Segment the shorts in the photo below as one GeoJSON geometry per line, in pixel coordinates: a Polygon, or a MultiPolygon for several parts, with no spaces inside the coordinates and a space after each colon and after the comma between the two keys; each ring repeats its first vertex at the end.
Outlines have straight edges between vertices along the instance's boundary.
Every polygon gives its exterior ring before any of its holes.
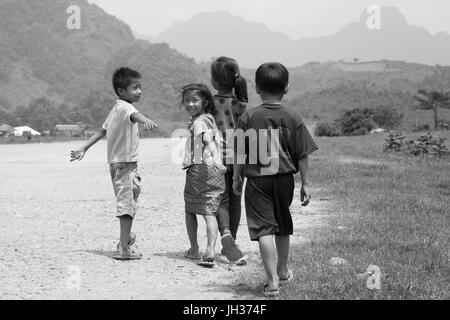
{"type": "Polygon", "coordinates": [[[141,192],[142,180],[137,171],[137,162],[122,162],[120,163],[110,164],[110,172],[114,191],[116,198],[117,217],[119,218],[127,215],[134,219],[137,212],[137,206],[138,198],[141,192]]]}
{"type": "Polygon", "coordinates": [[[250,235],[251,241],[258,241],[261,237],[269,235],[285,236],[293,234],[293,226],[292,217],[289,209],[293,199],[295,184],[293,175],[277,175],[275,176],[269,176],[253,178],[248,178],[245,191],[245,203],[247,219],[247,223],[250,235]]]}

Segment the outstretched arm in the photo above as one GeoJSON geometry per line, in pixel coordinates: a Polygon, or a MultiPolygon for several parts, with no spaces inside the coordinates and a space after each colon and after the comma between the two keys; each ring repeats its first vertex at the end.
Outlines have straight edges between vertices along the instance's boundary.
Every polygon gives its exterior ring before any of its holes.
{"type": "Polygon", "coordinates": [[[71,151],[71,162],[76,161],[74,160],[79,160],[79,161],[83,159],[85,154],[89,148],[90,148],[100,140],[106,135],[106,130],[102,128],[89,138],[87,142],[78,150],[71,151]]]}
{"type": "Polygon", "coordinates": [[[158,128],[158,125],[154,122],[143,115],[139,112],[135,112],[131,114],[130,119],[133,123],[139,123],[143,124],[145,129],[148,131],[150,131],[156,128],[158,128]]]}
{"type": "Polygon", "coordinates": [[[302,206],[306,206],[309,204],[311,197],[309,193],[306,190],[309,184],[309,165],[308,156],[305,156],[299,160],[298,163],[301,179],[302,186],[301,187],[301,198],[302,206]]]}

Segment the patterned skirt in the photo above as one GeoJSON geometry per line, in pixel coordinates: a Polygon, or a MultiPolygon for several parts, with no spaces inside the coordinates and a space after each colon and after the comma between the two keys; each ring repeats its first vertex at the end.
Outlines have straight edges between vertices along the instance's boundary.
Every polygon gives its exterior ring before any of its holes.
{"type": "Polygon", "coordinates": [[[196,165],[193,165],[188,168],[186,175],[186,181],[184,193],[185,209],[186,213],[201,215],[215,215],[222,200],[225,190],[225,175],[219,172],[215,167],[204,164],[200,164],[196,165]]]}

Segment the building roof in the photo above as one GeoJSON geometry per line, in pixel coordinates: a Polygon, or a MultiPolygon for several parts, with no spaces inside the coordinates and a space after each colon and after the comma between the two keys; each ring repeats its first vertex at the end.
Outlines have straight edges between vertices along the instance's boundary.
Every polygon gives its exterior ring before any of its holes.
{"type": "Polygon", "coordinates": [[[30,132],[32,136],[33,135],[42,135],[39,132],[33,129],[28,126],[24,126],[20,127],[15,127],[14,129],[14,133],[17,135],[21,135],[25,132],[30,132]]]}

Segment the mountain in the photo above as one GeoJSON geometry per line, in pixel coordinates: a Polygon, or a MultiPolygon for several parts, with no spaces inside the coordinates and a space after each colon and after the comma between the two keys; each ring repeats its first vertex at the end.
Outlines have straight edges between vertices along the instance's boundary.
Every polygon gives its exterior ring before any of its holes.
{"type": "Polygon", "coordinates": [[[153,40],[153,42],[166,42],[172,47],[194,58],[198,61],[209,61],[213,57],[217,57],[223,55],[236,57],[241,65],[247,67],[254,67],[268,60],[279,60],[283,50],[292,46],[292,40],[284,34],[272,31],[261,23],[254,23],[248,22],[241,18],[224,11],[208,13],[204,12],[196,14],[193,18],[186,22],[177,22],[168,30],[162,33],[153,40]]]}
{"type": "Polygon", "coordinates": [[[385,59],[420,63],[432,65],[437,64],[450,65],[450,35],[444,32],[432,35],[425,28],[409,25],[405,17],[396,7],[381,7],[381,29],[368,29],[367,24],[370,15],[364,12],[360,17],[359,21],[348,24],[333,35],[294,40],[281,33],[272,31],[263,24],[248,22],[227,12],[221,12],[199,13],[187,21],[175,23],[171,28],[149,41],[158,42],[167,42],[172,47],[193,57],[198,61],[207,61],[214,57],[224,55],[235,57],[243,67],[253,68],[267,61],[280,61],[290,67],[299,66],[312,61],[325,62],[329,60],[352,60],[356,58],[361,61],[385,59]]]}
{"type": "Polygon", "coordinates": [[[2,47],[1,54],[0,77],[3,81],[0,90],[1,96],[5,99],[11,99],[11,104],[27,104],[36,96],[45,95],[60,101],[74,100],[81,93],[79,89],[87,90],[83,84],[100,82],[103,76],[104,61],[111,58],[112,52],[130,45],[134,40],[130,28],[113,17],[104,13],[100,8],[94,5],[89,5],[87,1],[51,0],[30,1],[24,0],[0,0],[0,42],[2,47]],[[79,5],[81,12],[81,30],[69,30],[65,24],[70,15],[65,12],[70,5],[79,5]]]}
{"type": "Polygon", "coordinates": [[[368,14],[363,13],[358,22],[350,23],[335,34],[330,36],[304,39],[297,41],[293,52],[299,52],[303,51],[304,57],[321,61],[332,59],[337,60],[341,59],[348,60],[355,58],[362,60],[377,60],[381,59],[398,60],[432,65],[437,64],[450,64],[450,35],[443,32],[436,35],[430,34],[425,28],[409,25],[406,19],[398,9],[393,7],[382,7],[381,12],[381,28],[372,30],[367,27],[368,14]]]}
{"type": "Polygon", "coordinates": [[[9,115],[8,120],[33,122],[37,118],[36,113],[53,111],[64,116],[55,120],[70,122],[83,121],[95,126],[99,126],[116,99],[111,83],[111,75],[117,67],[126,66],[139,70],[143,76],[144,96],[138,107],[150,116],[157,119],[176,119],[181,117],[178,105],[178,88],[191,81],[199,81],[204,73],[194,60],[172,49],[166,44],[151,44],[147,41],[137,40],[129,26],[104,11],[99,7],[84,0],[0,0],[0,112],[9,115]],[[79,6],[81,15],[81,29],[71,30],[67,27],[67,8],[73,5],[79,6]]]}
{"type": "MultiPolygon", "coordinates": [[[[39,131],[51,130],[55,124],[84,122],[92,128],[98,128],[105,118],[116,98],[111,85],[111,75],[116,68],[126,66],[139,70],[143,77],[143,97],[137,108],[160,123],[162,134],[167,136],[186,119],[186,113],[179,106],[179,88],[191,82],[210,83],[210,62],[196,63],[194,59],[169,47],[166,43],[153,44],[145,40],[137,40],[128,25],[84,0],[0,0],[0,123],[7,123],[14,126],[29,125],[39,131]],[[78,5],[81,10],[81,30],[69,30],[66,26],[67,15],[66,10],[69,5],[78,5]]],[[[419,88],[449,91],[450,86],[450,68],[398,61],[376,60],[363,62],[312,62],[299,67],[290,67],[290,91],[286,98],[287,104],[304,116],[306,121],[317,121],[335,119],[342,110],[360,107],[374,107],[381,104],[397,108],[404,112],[407,123],[411,124],[418,119],[427,122],[432,113],[414,111],[413,95],[419,88]]],[[[254,69],[242,68],[242,73],[248,81],[250,108],[257,106],[261,102],[254,89],[254,69]]],[[[272,38],[282,44],[293,40],[271,31],[260,24],[253,24],[254,30],[265,30],[260,35],[265,39],[272,38]]],[[[275,52],[265,51],[261,46],[260,62],[282,56],[284,51],[275,52]]],[[[341,31],[341,37],[357,32],[359,24],[354,24],[341,31]]],[[[205,38],[191,37],[192,41],[200,40],[201,48],[207,49],[205,38]]],[[[231,34],[236,38],[245,33],[236,31],[231,34]]],[[[404,21],[398,17],[393,20],[404,26],[404,21]]],[[[244,22],[241,18],[234,17],[235,24],[244,22]]],[[[221,12],[222,19],[226,19],[230,15],[221,12]]],[[[446,38],[447,34],[438,34],[439,39],[446,38]]],[[[450,115],[443,112],[439,114],[449,119],[450,115]]],[[[199,14],[206,19],[209,14],[199,14]]]]}

